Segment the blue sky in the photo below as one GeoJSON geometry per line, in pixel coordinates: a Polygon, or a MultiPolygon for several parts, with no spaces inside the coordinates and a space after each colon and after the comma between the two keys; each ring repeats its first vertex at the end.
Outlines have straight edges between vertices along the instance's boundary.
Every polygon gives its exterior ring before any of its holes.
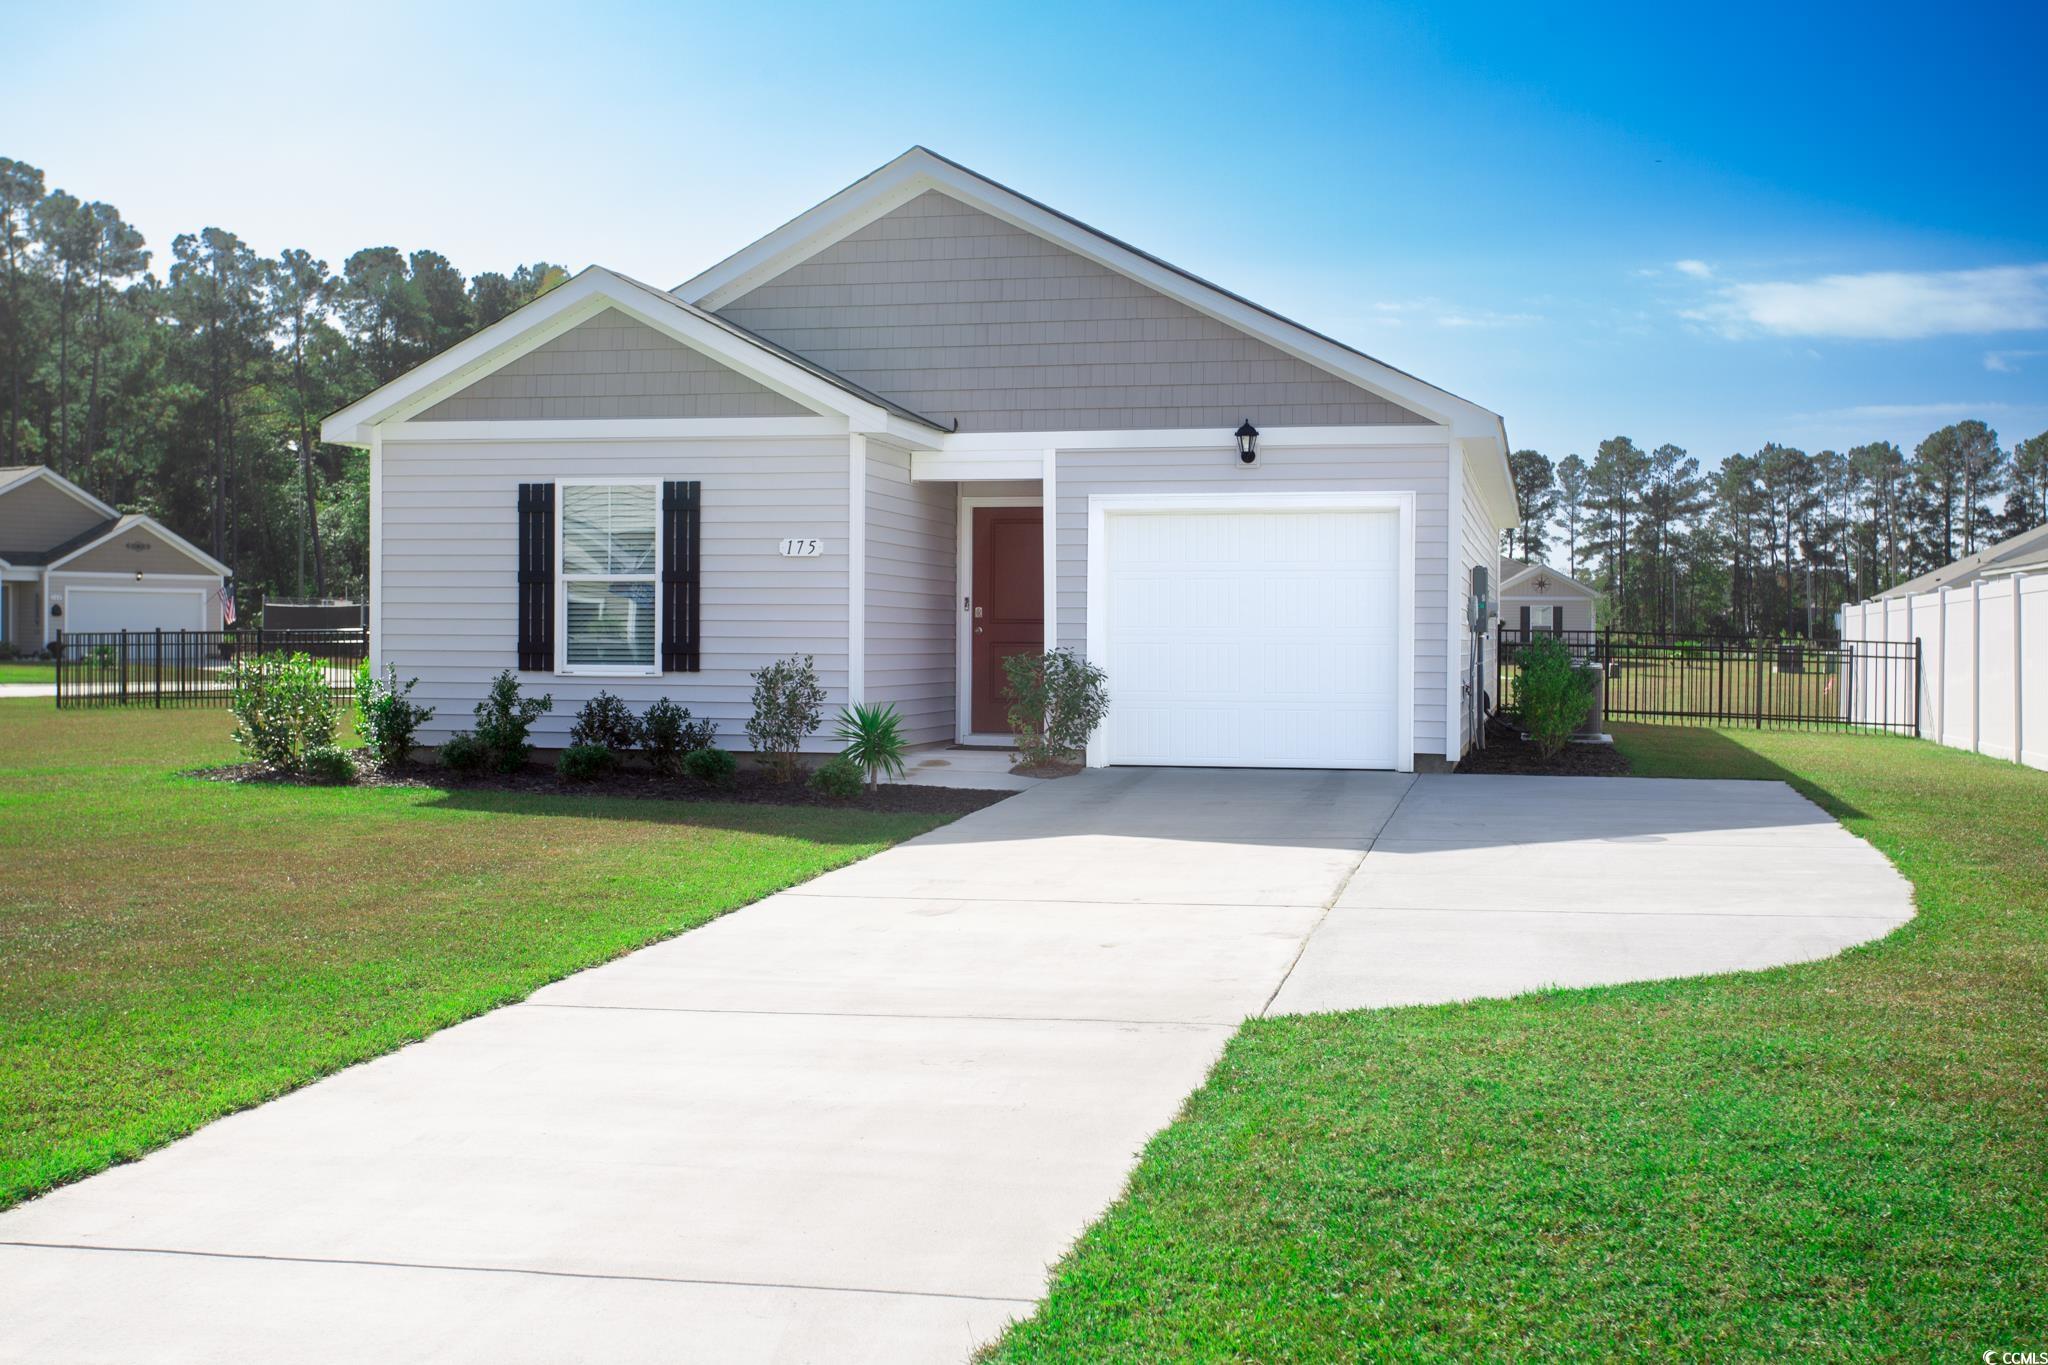
{"type": "Polygon", "coordinates": [[[1980,415],[2010,443],[2048,427],[2048,98],[2038,72],[2048,28],[2042,7],[1740,6],[1018,6],[555,4],[150,7],[81,1],[12,9],[5,22],[16,45],[0,151],[44,167],[56,185],[119,205],[164,255],[175,232],[224,225],[267,252],[298,244],[339,261],[361,245],[433,246],[470,272],[543,257],[674,284],[917,142],[1502,413],[1514,441],[1559,457],[1617,433],[1685,446],[1708,462],[1774,438],[1815,449],[1886,437],[1908,444],[1943,422],[1980,415]]]}

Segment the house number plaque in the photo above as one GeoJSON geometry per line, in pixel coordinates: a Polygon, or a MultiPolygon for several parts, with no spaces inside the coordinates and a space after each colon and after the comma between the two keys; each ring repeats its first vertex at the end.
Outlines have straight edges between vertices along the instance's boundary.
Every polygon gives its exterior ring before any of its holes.
{"type": "Polygon", "coordinates": [[[779,552],[782,557],[819,557],[822,553],[822,541],[817,538],[786,538],[780,541],[779,552]]]}

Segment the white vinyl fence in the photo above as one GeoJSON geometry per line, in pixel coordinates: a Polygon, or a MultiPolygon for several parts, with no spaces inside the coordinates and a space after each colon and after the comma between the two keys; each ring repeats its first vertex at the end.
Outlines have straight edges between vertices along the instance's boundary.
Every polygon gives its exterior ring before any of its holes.
{"type": "Polygon", "coordinates": [[[1910,597],[1874,600],[1844,607],[1840,616],[1843,640],[1921,642],[1919,698],[1885,694],[1858,685],[1844,692],[1847,719],[1912,723],[1916,704],[1919,735],[1947,745],[2048,770],[2048,573],[1989,579],[1910,597]]]}

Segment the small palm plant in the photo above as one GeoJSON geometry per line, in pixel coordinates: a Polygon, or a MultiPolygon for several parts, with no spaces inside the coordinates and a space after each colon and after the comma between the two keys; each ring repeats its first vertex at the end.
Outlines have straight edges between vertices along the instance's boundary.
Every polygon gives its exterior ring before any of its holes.
{"type": "Polygon", "coordinates": [[[866,774],[870,792],[875,788],[881,776],[902,777],[906,771],[906,743],[900,731],[901,717],[892,704],[865,702],[842,708],[836,722],[836,735],[846,746],[841,752],[866,774]]]}

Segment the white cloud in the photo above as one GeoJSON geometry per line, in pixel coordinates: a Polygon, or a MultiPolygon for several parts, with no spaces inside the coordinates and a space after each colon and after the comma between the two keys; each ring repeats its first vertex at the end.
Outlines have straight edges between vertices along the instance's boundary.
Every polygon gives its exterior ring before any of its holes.
{"type": "Polygon", "coordinates": [[[1526,325],[1543,321],[1540,315],[1528,313],[1506,313],[1487,310],[1467,310],[1451,312],[1438,316],[1435,320],[1439,326],[1455,328],[1490,328],[1526,325]]]}
{"type": "Polygon", "coordinates": [[[1957,334],[1980,334],[2048,328],[2048,263],[1941,272],[1879,272],[1825,276],[1814,280],[1727,284],[1713,303],[1683,314],[1736,336],[1760,331],[1779,335],[1898,340],[1957,334]]]}
{"type": "Polygon", "coordinates": [[[2019,361],[2048,356],[2048,351],[2038,350],[2004,350],[1986,352],[1983,361],[1985,368],[1990,371],[1998,373],[2017,373],[2021,368],[2019,361]]]}
{"type": "Polygon", "coordinates": [[[1801,420],[1857,421],[1862,420],[1890,421],[1895,420],[1937,421],[1985,416],[2010,410],[2011,405],[2003,402],[1936,402],[1913,404],[1865,404],[1800,415],[1801,420]]]}
{"type": "Polygon", "coordinates": [[[1672,267],[1679,272],[1697,279],[1706,279],[1711,277],[1713,273],[1712,268],[1702,260],[1688,258],[1674,262],[1672,267]]]}
{"type": "Polygon", "coordinates": [[[1406,315],[1425,316],[1439,326],[1449,328],[1494,328],[1526,325],[1544,321],[1542,315],[1528,312],[1507,312],[1466,308],[1432,296],[1396,301],[1381,301],[1374,304],[1380,325],[1400,325],[1406,315]]]}

